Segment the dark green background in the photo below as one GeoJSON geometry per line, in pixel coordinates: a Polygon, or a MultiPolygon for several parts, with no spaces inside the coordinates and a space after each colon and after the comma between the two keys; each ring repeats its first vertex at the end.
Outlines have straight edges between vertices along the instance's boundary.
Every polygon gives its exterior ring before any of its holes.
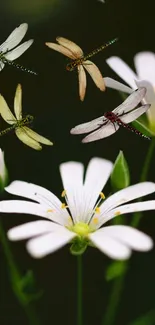
{"type": "MultiPolygon", "coordinates": [[[[121,56],[127,63],[133,66],[133,56],[138,52],[144,50],[155,51],[155,1],[125,0],[106,0],[105,4],[95,0],[57,0],[41,1],[11,0],[0,3],[0,42],[2,43],[15,27],[24,22],[29,23],[29,28],[24,40],[34,38],[35,42],[25,54],[15,61],[39,73],[37,77],[17,70],[12,67],[6,67],[0,74],[0,91],[12,110],[15,91],[17,84],[21,82],[23,90],[23,114],[30,114],[34,116],[33,128],[39,133],[51,139],[54,143],[53,147],[44,147],[41,152],[37,152],[21,143],[13,133],[0,138],[0,147],[5,151],[5,157],[11,181],[16,179],[28,181],[44,186],[60,196],[62,188],[59,172],[59,164],[65,161],[74,160],[83,162],[86,166],[90,158],[94,156],[103,157],[114,161],[121,148],[130,166],[132,184],[138,182],[143,164],[150,142],[122,129],[112,136],[103,140],[88,144],[81,144],[81,136],[72,136],[69,132],[72,127],[76,125],[100,116],[106,111],[114,109],[121,101],[119,94],[113,90],[108,89],[105,94],[98,90],[89,76],[86,95],[84,102],[80,102],[78,94],[78,83],[76,71],[71,73],[66,71],[65,67],[68,61],[63,55],[51,50],[43,44],[47,41],[55,42],[56,36],[63,36],[76,42],[87,53],[115,37],[119,37],[119,41],[104,51],[93,57],[93,62],[97,64],[103,75],[119,79],[105,63],[105,59],[113,55],[121,56]]],[[[40,260],[33,260],[26,251],[24,242],[10,243],[16,261],[23,273],[29,269],[33,269],[38,287],[44,289],[44,294],[37,304],[37,309],[43,325],[56,324],[76,324],[76,257],[70,255],[68,247],[64,248],[52,255],[40,260]]],[[[138,316],[154,308],[155,298],[155,251],[148,253],[134,253],[130,262],[130,269],[126,278],[124,289],[115,325],[127,325],[138,316]]],[[[84,297],[84,325],[100,325],[106,309],[112,283],[105,283],[105,271],[111,260],[97,250],[89,248],[83,257],[84,297]]],[[[1,248],[0,277],[0,325],[29,324],[24,313],[13,294],[9,281],[7,267],[3,253],[1,248]]],[[[1,216],[6,230],[14,226],[31,220],[35,220],[35,216],[17,215],[9,215],[1,216]]],[[[146,212],[139,228],[155,238],[155,219],[154,212],[146,212]]],[[[154,158],[149,173],[148,180],[155,181],[154,158]]],[[[0,121],[0,128],[4,129],[7,125],[0,121]]],[[[130,222],[132,215],[127,215],[126,220],[130,222]]],[[[108,190],[103,192],[108,195],[108,190]]]]}

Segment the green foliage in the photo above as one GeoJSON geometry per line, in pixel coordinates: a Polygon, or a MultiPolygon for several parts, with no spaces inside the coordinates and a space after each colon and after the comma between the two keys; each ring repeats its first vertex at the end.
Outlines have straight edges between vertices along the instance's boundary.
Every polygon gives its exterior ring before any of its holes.
{"type": "Polygon", "coordinates": [[[123,261],[114,261],[116,262],[112,262],[108,267],[106,271],[105,277],[107,281],[110,281],[116,278],[121,276],[126,272],[127,268],[127,263],[123,261]]]}
{"type": "Polygon", "coordinates": [[[142,316],[141,316],[134,321],[129,324],[130,325],[154,325],[155,323],[155,311],[154,309],[150,311],[149,312],[142,316]]]}
{"type": "Polygon", "coordinates": [[[118,155],[114,164],[113,170],[111,176],[111,185],[114,191],[117,191],[122,189],[128,186],[129,186],[130,182],[130,175],[128,165],[124,156],[123,152],[121,150],[118,155]]]}

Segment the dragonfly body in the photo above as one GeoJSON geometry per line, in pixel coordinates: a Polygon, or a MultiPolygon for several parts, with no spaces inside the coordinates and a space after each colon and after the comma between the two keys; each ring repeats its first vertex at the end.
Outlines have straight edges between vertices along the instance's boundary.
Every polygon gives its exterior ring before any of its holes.
{"type": "Polygon", "coordinates": [[[21,71],[30,73],[31,74],[37,75],[37,73],[19,64],[14,62],[14,61],[7,60],[4,56],[3,54],[0,59],[2,63],[9,65],[21,70],[21,71]]]}
{"type": "Polygon", "coordinates": [[[149,140],[151,140],[151,138],[145,135],[138,130],[131,126],[123,122],[120,118],[123,114],[119,115],[112,112],[106,112],[104,115],[107,119],[108,120],[112,123],[113,123],[113,124],[115,128],[115,123],[117,123],[119,127],[120,126],[121,126],[127,129],[132,132],[133,132],[142,137],[144,137],[148,139],[149,140]]]}
{"type": "Polygon", "coordinates": [[[131,94],[122,104],[117,107],[112,111],[107,112],[102,116],[91,121],[77,126],[71,129],[70,134],[77,134],[90,133],[81,141],[85,143],[98,140],[109,136],[115,133],[121,126],[133,132],[142,137],[144,137],[150,140],[151,138],[142,133],[138,130],[129,125],[128,124],[135,120],[149,109],[150,104],[145,104],[137,108],[136,107],[142,100],[146,93],[146,87],[140,87],[131,94]]]}
{"type": "Polygon", "coordinates": [[[112,44],[117,40],[116,38],[101,46],[87,55],[84,55],[83,50],[75,43],[63,37],[56,37],[57,43],[46,42],[45,44],[50,48],[64,55],[70,59],[72,61],[67,64],[66,69],[69,71],[73,71],[76,67],[77,69],[78,74],[79,90],[79,96],[81,101],[83,101],[85,96],[87,83],[86,74],[85,70],[87,71],[93,80],[96,85],[101,91],[105,91],[106,88],[104,79],[99,69],[98,68],[92,61],[88,60],[91,57],[105,48],[111,44],[112,44]]]}
{"type": "Polygon", "coordinates": [[[78,58],[67,64],[66,68],[68,71],[72,71],[79,65],[83,64],[84,62],[85,61],[91,57],[104,49],[118,40],[117,38],[116,38],[112,40],[103,45],[102,45],[88,54],[84,56],[84,55],[79,58],[78,58]]]}
{"type": "Polygon", "coordinates": [[[27,117],[20,119],[22,120],[16,120],[16,123],[15,123],[11,126],[7,128],[4,130],[0,131],[0,136],[4,135],[8,133],[13,130],[18,129],[16,128],[21,128],[26,125],[30,124],[33,120],[34,119],[33,116],[29,115],[25,116],[27,117]]]}

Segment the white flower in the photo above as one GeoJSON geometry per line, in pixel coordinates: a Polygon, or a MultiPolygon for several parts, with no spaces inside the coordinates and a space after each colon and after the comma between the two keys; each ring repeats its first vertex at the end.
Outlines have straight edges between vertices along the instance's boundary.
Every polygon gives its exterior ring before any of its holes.
{"type": "Polygon", "coordinates": [[[84,172],[84,168],[83,164],[76,162],[68,162],[60,165],[60,172],[64,188],[61,196],[66,200],[66,204],[61,202],[54,194],[46,189],[36,185],[20,181],[13,181],[5,190],[14,195],[18,195],[36,201],[37,203],[19,200],[0,201],[0,212],[13,213],[23,213],[36,215],[49,220],[40,220],[31,222],[15,227],[8,232],[8,236],[10,240],[17,240],[28,239],[27,248],[30,254],[36,258],[40,258],[59,249],[68,243],[72,241],[72,252],[77,247],[81,247],[83,251],[89,244],[94,246],[110,257],[116,259],[127,259],[131,254],[131,250],[147,251],[151,249],[153,245],[152,239],[138,230],[131,227],[122,225],[108,226],[104,226],[106,222],[121,214],[131,213],[136,211],[155,210],[155,200],[128,204],[123,204],[151,193],[155,191],[155,184],[151,182],[146,182],[134,185],[117,192],[111,196],[104,200],[104,195],[101,191],[108,179],[112,170],[113,165],[110,161],[99,158],[93,158],[89,163],[86,173],[84,182],[83,183],[84,172]]]}
{"type": "Polygon", "coordinates": [[[147,92],[145,98],[146,102],[150,103],[151,105],[150,109],[146,112],[151,130],[155,132],[155,53],[149,52],[138,52],[134,57],[134,62],[136,73],[120,58],[115,56],[111,57],[106,60],[107,64],[123,79],[131,88],[128,87],[117,81],[110,78],[104,78],[106,86],[115,89],[128,93],[130,93],[138,87],[143,87],[147,88],[147,92]]]}
{"type": "Polygon", "coordinates": [[[6,186],[8,178],[8,174],[7,169],[5,165],[4,157],[4,153],[0,148],[0,188],[1,190],[6,186]]]}

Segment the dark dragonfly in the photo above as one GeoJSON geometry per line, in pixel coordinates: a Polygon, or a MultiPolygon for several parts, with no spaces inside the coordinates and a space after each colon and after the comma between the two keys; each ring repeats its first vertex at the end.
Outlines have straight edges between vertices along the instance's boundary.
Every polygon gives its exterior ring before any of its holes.
{"type": "Polygon", "coordinates": [[[92,132],[81,141],[84,142],[89,142],[98,140],[107,137],[116,132],[119,128],[121,126],[135,133],[140,136],[150,140],[151,138],[145,135],[133,127],[127,124],[135,120],[149,109],[150,104],[146,104],[141,106],[136,109],[134,109],[142,100],[146,93],[146,88],[141,87],[135,91],[120,105],[111,112],[107,112],[102,116],[87,123],[82,124],[75,127],[69,132],[72,134],[82,134],[92,132]]]}

